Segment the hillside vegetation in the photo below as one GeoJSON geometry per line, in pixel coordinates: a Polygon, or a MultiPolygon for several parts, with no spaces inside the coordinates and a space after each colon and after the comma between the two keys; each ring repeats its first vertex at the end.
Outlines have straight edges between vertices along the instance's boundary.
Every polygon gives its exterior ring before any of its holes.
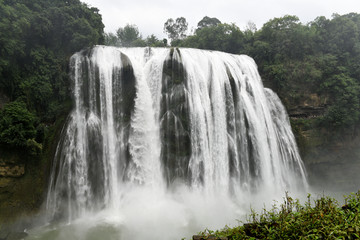
{"type": "Polygon", "coordinates": [[[287,195],[284,199],[284,202],[279,206],[274,205],[271,210],[264,209],[262,215],[254,212],[249,216],[249,223],[243,224],[234,228],[227,227],[223,230],[215,231],[207,230],[194,237],[194,239],[220,239],[224,240],[257,239],[347,239],[360,239],[360,192],[350,195],[345,198],[345,205],[340,206],[338,202],[332,198],[328,197],[322,197],[312,202],[310,194],[307,202],[302,206],[299,201],[293,199],[287,195]]]}
{"type": "Polygon", "coordinates": [[[69,99],[70,85],[68,74],[68,67],[69,57],[76,51],[103,42],[103,27],[102,19],[96,8],[91,8],[77,0],[36,0],[32,1],[20,0],[0,0],[0,98],[3,102],[0,106],[8,102],[0,113],[0,146],[7,148],[35,150],[32,148],[40,148],[43,143],[46,126],[53,123],[66,106],[69,99]]]}

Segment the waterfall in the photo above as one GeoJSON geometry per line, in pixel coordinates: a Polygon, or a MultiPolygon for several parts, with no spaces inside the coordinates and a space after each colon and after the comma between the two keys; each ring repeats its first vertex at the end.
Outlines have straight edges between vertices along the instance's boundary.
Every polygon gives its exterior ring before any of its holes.
{"type": "Polygon", "coordinates": [[[71,73],[74,107],[63,130],[51,171],[51,176],[46,204],[47,212],[51,219],[65,219],[70,222],[87,214],[109,209],[114,212],[120,212],[130,188],[139,188],[162,193],[170,192],[178,186],[206,196],[227,196],[234,199],[241,199],[260,192],[282,194],[286,191],[296,191],[307,187],[306,174],[294,139],[286,112],[279,99],[271,90],[264,88],[255,63],[250,57],[219,52],[190,49],[121,48],[98,46],[76,53],[71,58],[71,73]]]}

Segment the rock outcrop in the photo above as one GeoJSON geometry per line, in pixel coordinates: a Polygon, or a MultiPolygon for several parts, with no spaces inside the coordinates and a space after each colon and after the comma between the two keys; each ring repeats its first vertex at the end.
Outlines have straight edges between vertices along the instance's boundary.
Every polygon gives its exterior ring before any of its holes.
{"type": "Polygon", "coordinates": [[[24,175],[25,173],[25,164],[9,163],[5,162],[5,161],[0,159],[0,177],[20,177],[24,175]]]}
{"type": "MultiPolygon", "coordinates": [[[[3,223],[10,223],[16,220],[20,216],[24,216],[32,214],[37,211],[42,201],[44,185],[44,167],[40,165],[41,161],[34,159],[30,156],[20,151],[0,148],[0,225],[3,223]]],[[[12,236],[4,239],[16,239],[12,236]]]]}
{"type": "Polygon", "coordinates": [[[360,132],[357,130],[360,126],[355,126],[350,129],[335,130],[322,127],[316,124],[320,118],[326,115],[327,108],[332,105],[330,100],[326,95],[321,96],[314,93],[303,94],[303,98],[297,101],[294,100],[284,99],[286,103],[288,114],[292,122],[293,131],[296,136],[299,149],[307,170],[309,182],[312,188],[320,192],[338,192],[339,196],[345,194],[359,190],[360,175],[358,174],[360,171],[360,132]]]}
{"type": "Polygon", "coordinates": [[[326,106],[295,106],[297,107],[288,110],[289,117],[292,118],[314,118],[323,116],[326,110],[326,106]]]}

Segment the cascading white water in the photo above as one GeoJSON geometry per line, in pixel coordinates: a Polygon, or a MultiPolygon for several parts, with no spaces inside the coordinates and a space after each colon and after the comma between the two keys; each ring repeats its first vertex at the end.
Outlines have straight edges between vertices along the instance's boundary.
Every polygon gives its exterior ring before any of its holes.
{"type": "MultiPolygon", "coordinates": [[[[175,211],[176,225],[187,226],[195,219],[194,215],[204,216],[208,208],[203,203],[212,198],[227,204],[232,213],[222,210],[229,217],[236,217],[235,210],[254,195],[263,193],[281,196],[286,191],[296,191],[307,187],[304,167],[299,155],[286,112],[277,96],[270,90],[264,89],[254,61],[247,56],[192,49],[163,49],[141,48],[128,49],[97,46],[92,49],[77,53],[71,57],[71,65],[75,106],[64,129],[57,150],[52,170],[46,208],[50,219],[66,219],[70,223],[81,217],[104,212],[108,215],[121,216],[121,224],[128,226],[128,236],[139,239],[143,237],[129,232],[132,213],[128,213],[129,209],[142,208],[145,213],[155,217],[159,214],[165,217],[166,226],[172,217],[170,212],[175,211]]],[[[136,219],[137,224],[141,224],[142,219],[136,219]]],[[[168,240],[175,236],[166,234],[168,240]]],[[[220,221],[220,225],[228,224],[220,221]]],[[[147,235],[148,240],[153,235],[147,235]]]]}

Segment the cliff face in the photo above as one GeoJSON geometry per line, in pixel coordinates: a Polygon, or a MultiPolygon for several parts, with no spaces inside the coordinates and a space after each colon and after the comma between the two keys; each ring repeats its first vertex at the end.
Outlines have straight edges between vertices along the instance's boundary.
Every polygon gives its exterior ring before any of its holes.
{"type": "Polygon", "coordinates": [[[349,130],[340,134],[335,135],[328,137],[330,133],[325,129],[312,129],[301,132],[302,136],[302,157],[307,169],[310,183],[315,189],[341,192],[355,192],[359,190],[360,173],[360,137],[357,130],[351,131],[349,130]]]}
{"type": "MultiPolygon", "coordinates": [[[[301,155],[306,167],[310,184],[315,191],[321,192],[325,191],[334,192],[340,192],[346,194],[359,190],[360,174],[360,131],[357,130],[360,126],[354,126],[350,129],[335,130],[324,127],[319,124],[319,120],[326,115],[329,108],[333,105],[335,100],[325,93],[321,94],[315,93],[313,89],[305,85],[301,86],[294,81],[290,81],[292,85],[288,92],[281,92],[279,95],[283,102],[288,112],[292,125],[293,130],[301,155]],[[296,94],[291,94],[290,90],[294,91],[296,89],[296,94]]],[[[269,88],[275,88],[272,82],[264,80],[264,85],[269,88]]]]}
{"type": "Polygon", "coordinates": [[[296,105],[288,105],[288,112],[291,120],[294,133],[296,137],[301,155],[306,167],[310,184],[315,190],[347,193],[351,192],[358,191],[360,179],[360,148],[360,135],[356,125],[351,129],[333,130],[324,128],[316,124],[319,119],[326,113],[328,105],[326,97],[321,97],[314,94],[309,94],[304,100],[296,105]]]}
{"type": "Polygon", "coordinates": [[[65,102],[64,105],[68,105],[65,109],[63,114],[59,116],[57,121],[52,125],[46,127],[46,136],[43,145],[42,153],[35,154],[31,154],[27,151],[19,149],[11,149],[0,146],[0,223],[4,222],[7,223],[17,220],[19,217],[31,215],[37,213],[42,205],[47,189],[49,169],[53,159],[61,130],[65,122],[67,115],[71,108],[71,104],[65,102]]]}
{"type": "Polygon", "coordinates": [[[2,149],[0,149],[0,222],[4,221],[7,222],[14,220],[19,215],[25,215],[33,212],[37,210],[41,204],[44,186],[44,173],[40,162],[25,154],[18,151],[2,149]]]}

